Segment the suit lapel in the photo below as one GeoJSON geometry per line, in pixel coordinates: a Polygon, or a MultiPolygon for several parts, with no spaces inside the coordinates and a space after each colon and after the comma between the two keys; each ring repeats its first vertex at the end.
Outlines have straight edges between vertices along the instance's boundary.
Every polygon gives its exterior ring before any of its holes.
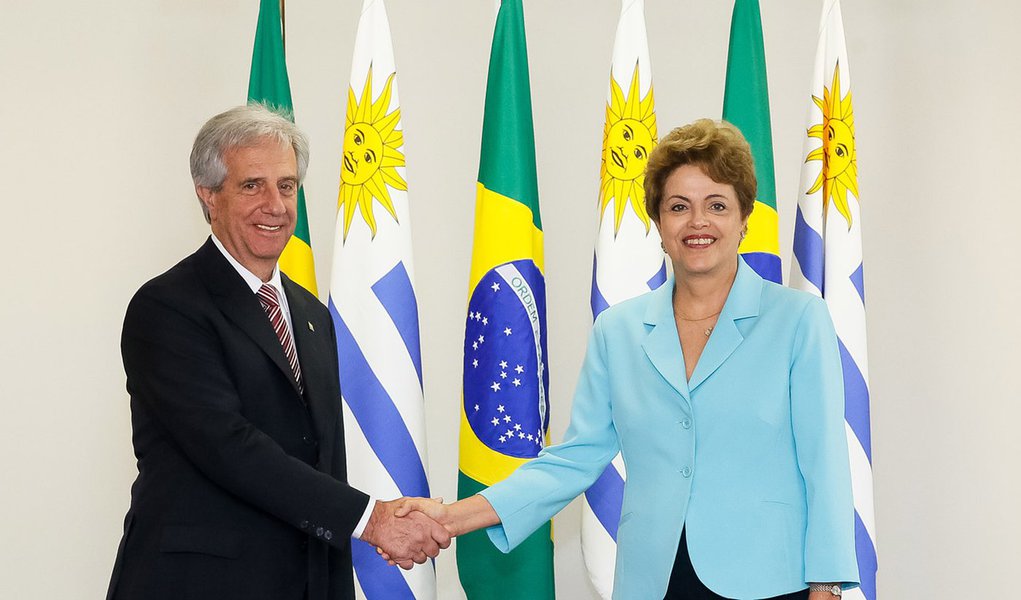
{"type": "Polygon", "coordinates": [[[685,376],[685,366],[672,309],[673,279],[670,279],[651,294],[644,319],[645,324],[652,327],[642,345],[643,349],[653,365],[661,375],[686,401],[690,401],[688,385],[685,376]]]}
{"type": "Polygon", "coordinates": [[[743,260],[739,258],[737,275],[719,318],[688,382],[688,388],[693,391],[719,368],[722,363],[734,352],[744,339],[736,324],[737,320],[758,316],[763,280],[743,260]]]}
{"type": "Polygon", "coordinates": [[[329,347],[331,340],[329,323],[318,320],[316,315],[323,312],[313,310],[308,296],[297,290],[298,286],[285,275],[281,276],[291,315],[292,326],[299,363],[302,369],[306,398],[315,428],[320,440],[327,439],[340,410],[338,398],[332,398],[330,393],[329,378],[336,377],[334,368],[323,362],[331,360],[334,354],[329,347]]]}
{"type": "Polygon", "coordinates": [[[242,278],[215,246],[210,238],[196,253],[200,274],[220,311],[252,339],[284,374],[291,383],[297,396],[298,389],[281,344],[273,329],[271,324],[257,297],[246,284],[242,278]]]}

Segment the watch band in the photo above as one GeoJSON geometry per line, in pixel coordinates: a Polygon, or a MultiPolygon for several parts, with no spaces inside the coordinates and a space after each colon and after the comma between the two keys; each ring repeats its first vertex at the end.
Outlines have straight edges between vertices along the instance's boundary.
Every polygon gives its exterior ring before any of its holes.
{"type": "Polygon", "coordinates": [[[839,584],[827,583],[809,583],[809,591],[812,592],[822,591],[827,592],[836,597],[842,597],[842,589],[839,584]]]}

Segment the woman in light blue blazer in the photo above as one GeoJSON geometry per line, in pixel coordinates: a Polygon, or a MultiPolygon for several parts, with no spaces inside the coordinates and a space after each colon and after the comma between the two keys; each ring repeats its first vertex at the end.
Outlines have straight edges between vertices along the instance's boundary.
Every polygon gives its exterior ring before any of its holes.
{"type": "Polygon", "coordinates": [[[762,280],[738,255],[757,192],[751,150],[739,131],[730,124],[701,120],[671,132],[650,155],[645,181],[646,207],[658,228],[676,278],[657,290],[604,310],[594,324],[563,444],[548,448],[504,481],[451,506],[409,499],[406,510],[422,509],[458,534],[484,527],[497,547],[508,552],[594,482],[619,450],[628,474],[618,531],[614,599],[804,598],[829,600],[859,582],[854,550],[851,486],[843,416],[842,374],[835,333],[825,303],[819,298],[762,280]]]}

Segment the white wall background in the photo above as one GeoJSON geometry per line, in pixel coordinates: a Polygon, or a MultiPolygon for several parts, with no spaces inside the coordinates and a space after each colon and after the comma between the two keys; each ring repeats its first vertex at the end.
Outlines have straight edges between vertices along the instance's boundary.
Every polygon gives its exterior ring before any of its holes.
{"type": "MultiPolygon", "coordinates": [[[[101,598],[106,588],[135,471],[118,341],[125,306],[136,287],[198,247],[207,234],[188,176],[187,157],[194,134],[207,117],[245,99],[257,9],[257,0],[4,1],[0,29],[0,168],[4,192],[2,249],[5,275],[0,293],[0,598],[101,598]]],[[[1021,434],[1021,394],[1010,373],[1021,369],[1021,294],[1016,190],[1021,44],[1015,30],[1021,11],[1014,2],[844,0],[843,8],[853,79],[862,196],[871,364],[875,485],[882,598],[979,598],[1012,589],[1021,555],[1021,434]]],[[[460,358],[485,81],[494,14],[490,0],[388,0],[404,115],[423,344],[431,477],[434,493],[455,498],[460,358]]],[[[554,441],[561,440],[590,321],[588,303],[604,98],[619,3],[615,0],[525,0],[543,223],[546,231],[554,441]]],[[[311,136],[313,156],[306,185],[320,289],[327,290],[345,96],[360,0],[292,2],[287,5],[288,61],[298,122],[311,136]]],[[[731,2],[646,0],[660,131],[721,110],[731,2]]],[[[789,251],[820,0],[762,0],[785,272],[789,251]]],[[[584,573],[578,538],[579,505],[575,502],[557,520],[557,581],[560,598],[596,599],[584,573]]],[[[453,552],[437,560],[441,598],[461,598],[453,552]]]]}

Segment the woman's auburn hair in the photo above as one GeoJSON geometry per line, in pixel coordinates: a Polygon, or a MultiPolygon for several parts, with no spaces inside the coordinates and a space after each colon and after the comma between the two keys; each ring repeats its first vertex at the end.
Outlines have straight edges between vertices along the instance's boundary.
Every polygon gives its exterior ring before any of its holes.
{"type": "Polygon", "coordinates": [[[697,166],[715,182],[732,185],[736,191],[742,217],[747,218],[753,211],[757,190],[754,162],[749,144],[737,127],[725,121],[714,121],[710,119],[699,119],[690,124],[674,129],[659,142],[650,155],[646,168],[644,184],[646,209],[651,218],[658,223],[660,207],[666,180],[677,168],[687,165],[697,166]]]}

